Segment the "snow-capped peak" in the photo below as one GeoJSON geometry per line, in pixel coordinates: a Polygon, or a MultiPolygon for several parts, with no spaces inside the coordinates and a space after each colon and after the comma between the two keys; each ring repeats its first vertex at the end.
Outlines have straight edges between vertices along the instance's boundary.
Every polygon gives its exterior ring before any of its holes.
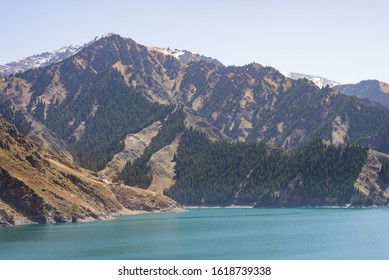
{"type": "Polygon", "coordinates": [[[95,42],[101,39],[105,38],[109,38],[109,37],[117,35],[117,34],[110,32],[109,33],[105,33],[99,36],[96,36],[92,42],[95,42]]]}
{"type": "Polygon", "coordinates": [[[318,87],[322,88],[327,86],[332,87],[339,85],[341,85],[341,83],[331,80],[318,76],[309,75],[305,74],[290,72],[285,71],[281,71],[281,75],[282,74],[285,76],[294,80],[303,79],[305,78],[311,81],[317,85],[318,87]]]}

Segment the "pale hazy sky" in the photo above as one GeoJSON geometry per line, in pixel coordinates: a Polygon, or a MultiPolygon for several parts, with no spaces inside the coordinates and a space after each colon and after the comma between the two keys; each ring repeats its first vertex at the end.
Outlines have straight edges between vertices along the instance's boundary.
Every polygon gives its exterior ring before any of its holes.
{"type": "Polygon", "coordinates": [[[282,70],[318,75],[344,83],[353,83],[365,79],[376,79],[389,82],[389,1],[382,0],[354,1],[330,0],[322,1],[306,0],[286,1],[258,0],[254,1],[246,0],[225,1],[217,0],[194,0],[190,1],[166,0],[162,1],[142,0],[57,0],[0,0],[1,20],[0,65],[31,55],[73,44],[81,45],[106,32],[113,32],[132,39],[141,44],[184,49],[216,58],[226,65],[243,65],[253,61],[282,70]]]}

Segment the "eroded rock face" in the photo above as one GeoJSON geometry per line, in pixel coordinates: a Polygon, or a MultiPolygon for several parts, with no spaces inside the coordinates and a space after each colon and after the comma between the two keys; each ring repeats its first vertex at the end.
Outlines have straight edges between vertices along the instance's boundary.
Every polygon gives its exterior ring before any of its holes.
{"type": "Polygon", "coordinates": [[[151,158],[149,162],[149,165],[151,172],[153,178],[151,184],[148,189],[156,192],[162,194],[165,190],[170,188],[175,182],[175,175],[176,177],[175,168],[174,156],[177,152],[178,146],[181,138],[180,134],[171,144],[164,147],[155,153],[151,158]]]}
{"type": "Polygon", "coordinates": [[[354,202],[354,204],[359,205],[363,205],[368,206],[372,205],[383,206],[388,205],[389,201],[389,190],[386,184],[380,180],[379,175],[382,165],[382,161],[389,158],[388,154],[384,154],[373,150],[369,150],[368,155],[366,162],[361,171],[354,185],[364,196],[359,200],[354,202]]]}
{"type": "Polygon", "coordinates": [[[127,135],[124,141],[125,146],[123,150],[114,156],[112,160],[108,163],[104,169],[99,172],[99,175],[105,176],[112,179],[116,177],[123,169],[127,162],[129,161],[133,163],[135,159],[141,157],[143,153],[146,148],[151,142],[152,138],[156,136],[161,125],[161,122],[154,122],[153,124],[145,128],[137,133],[127,135]]]}

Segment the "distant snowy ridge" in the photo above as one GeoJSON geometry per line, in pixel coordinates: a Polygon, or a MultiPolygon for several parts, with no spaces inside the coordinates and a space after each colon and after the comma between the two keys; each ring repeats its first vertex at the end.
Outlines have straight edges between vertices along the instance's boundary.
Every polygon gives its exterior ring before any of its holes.
{"type": "Polygon", "coordinates": [[[75,54],[84,48],[99,40],[104,38],[108,38],[118,34],[112,33],[106,33],[96,37],[91,41],[87,43],[82,46],[74,45],[63,47],[52,52],[44,52],[40,54],[30,56],[22,59],[18,61],[11,62],[4,65],[0,65],[0,76],[6,77],[14,74],[26,71],[30,69],[47,66],[54,63],[59,62],[75,54]]]}
{"type": "Polygon", "coordinates": [[[303,79],[305,78],[311,81],[317,85],[318,87],[322,88],[327,86],[332,87],[339,85],[341,85],[341,83],[331,80],[318,76],[309,75],[305,74],[296,73],[292,72],[281,71],[281,75],[282,74],[285,76],[294,80],[303,79]]]}
{"type": "Polygon", "coordinates": [[[16,73],[23,72],[29,69],[35,68],[42,67],[58,62],[67,58],[73,55],[82,49],[82,46],[73,45],[61,48],[52,52],[44,52],[40,54],[30,56],[22,59],[18,61],[14,61],[4,65],[0,65],[0,76],[8,76],[16,73]]]}

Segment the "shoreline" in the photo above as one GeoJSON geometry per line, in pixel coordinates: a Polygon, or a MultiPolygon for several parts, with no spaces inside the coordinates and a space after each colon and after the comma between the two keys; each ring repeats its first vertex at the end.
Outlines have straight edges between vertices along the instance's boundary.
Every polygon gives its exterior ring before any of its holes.
{"type": "Polygon", "coordinates": [[[129,216],[143,214],[173,213],[187,212],[192,209],[370,209],[389,208],[389,206],[379,206],[375,205],[369,206],[314,206],[288,207],[255,207],[252,205],[241,205],[219,206],[199,206],[189,205],[187,206],[183,205],[182,208],[164,209],[151,211],[123,209],[119,211],[110,214],[106,216],[102,216],[97,218],[89,217],[78,220],[74,222],[70,221],[62,222],[52,222],[44,223],[34,222],[25,219],[21,220],[15,220],[15,224],[8,224],[4,225],[0,224],[0,228],[19,226],[26,225],[49,224],[82,223],[86,223],[100,221],[107,221],[116,219],[116,217],[125,216],[129,216]]]}
{"type": "Polygon", "coordinates": [[[200,208],[209,209],[220,209],[224,208],[229,209],[250,209],[255,207],[252,205],[239,205],[221,206],[196,206],[190,205],[186,206],[184,205],[182,206],[186,209],[202,209],[200,208]]]}
{"type": "Polygon", "coordinates": [[[99,218],[94,218],[91,216],[84,218],[80,218],[75,221],[69,220],[62,222],[55,222],[54,220],[51,222],[42,223],[29,220],[27,218],[23,219],[18,218],[14,220],[15,224],[6,223],[2,224],[0,221],[0,229],[3,228],[10,227],[27,225],[52,224],[56,224],[79,223],[87,223],[99,221],[106,221],[113,220],[117,217],[123,216],[127,216],[143,214],[150,214],[165,213],[172,212],[170,213],[181,212],[186,212],[187,210],[183,207],[181,208],[175,207],[173,208],[169,208],[157,210],[150,211],[140,210],[136,210],[124,209],[102,216],[97,217],[99,218]]]}
{"type": "Polygon", "coordinates": [[[186,209],[224,209],[222,208],[229,209],[372,209],[385,208],[389,208],[389,205],[385,206],[374,205],[368,206],[357,206],[345,205],[341,206],[337,205],[333,206],[324,205],[320,206],[293,206],[287,207],[289,206],[267,207],[255,207],[251,205],[242,205],[220,206],[195,206],[191,205],[185,206],[186,205],[182,206],[186,209]]]}

